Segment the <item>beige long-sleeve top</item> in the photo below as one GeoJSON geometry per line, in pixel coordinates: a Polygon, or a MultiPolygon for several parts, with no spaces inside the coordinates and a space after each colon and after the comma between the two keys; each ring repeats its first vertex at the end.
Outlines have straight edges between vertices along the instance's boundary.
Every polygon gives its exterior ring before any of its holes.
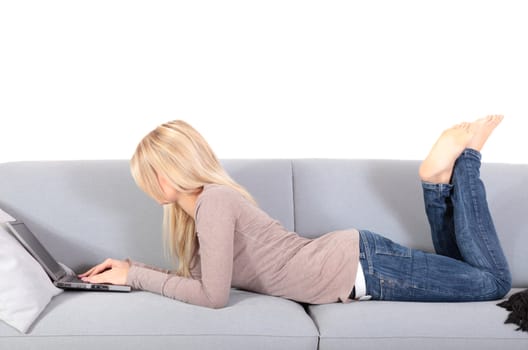
{"type": "Polygon", "coordinates": [[[305,238],[284,228],[281,224],[229,186],[207,183],[197,199],[195,218],[195,225],[199,246],[198,252],[191,270],[192,278],[184,278],[165,270],[157,269],[132,261],[127,278],[127,283],[134,288],[158,293],[188,303],[214,308],[224,307],[228,302],[231,287],[285,298],[301,302],[313,304],[331,303],[340,301],[346,303],[350,302],[349,296],[354,285],[359,258],[359,235],[357,230],[351,229],[331,232],[314,239],[305,238]]]}

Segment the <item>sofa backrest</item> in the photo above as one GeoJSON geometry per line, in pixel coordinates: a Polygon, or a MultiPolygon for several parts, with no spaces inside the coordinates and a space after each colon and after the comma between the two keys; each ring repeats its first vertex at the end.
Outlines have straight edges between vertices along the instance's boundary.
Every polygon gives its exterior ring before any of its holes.
{"type": "MultiPolygon", "coordinates": [[[[24,221],[56,258],[76,271],[80,271],[109,257],[123,259],[128,257],[151,265],[169,268],[174,267],[164,255],[161,232],[163,212],[162,207],[143,193],[135,184],[130,173],[128,160],[108,160],[104,161],[64,161],[18,162],[0,164],[0,207],[16,218],[24,221]]],[[[290,230],[294,231],[291,162],[287,160],[224,160],[223,164],[236,180],[246,185],[261,206],[290,230]]]]}
{"type": "MultiPolygon", "coordinates": [[[[0,163],[0,207],[12,215],[26,222],[58,259],[79,272],[107,257],[130,258],[150,264],[170,268],[170,263],[164,258],[161,235],[162,208],[137,188],[130,174],[127,160],[109,160],[105,161],[66,161],[0,163]]],[[[368,229],[382,234],[397,242],[432,252],[432,245],[424,210],[420,185],[417,173],[419,162],[390,160],[306,159],[263,159],[259,160],[239,159],[224,159],[222,163],[231,176],[250,191],[264,210],[290,230],[307,237],[315,237],[330,231],[351,227],[368,229]]],[[[528,181],[528,165],[483,164],[482,175],[487,187],[490,207],[512,269],[514,286],[528,287],[528,192],[524,186],[528,181]]]]}

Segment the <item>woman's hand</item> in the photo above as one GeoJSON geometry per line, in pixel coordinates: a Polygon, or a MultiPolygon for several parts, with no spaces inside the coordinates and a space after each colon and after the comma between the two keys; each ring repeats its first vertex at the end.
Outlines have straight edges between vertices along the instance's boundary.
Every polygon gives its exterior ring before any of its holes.
{"type": "Polygon", "coordinates": [[[102,263],[95,266],[89,270],[84,273],[77,276],[83,280],[83,281],[93,283],[105,283],[125,285],[126,283],[128,272],[130,265],[127,261],[116,260],[112,259],[107,259],[102,263]]]}

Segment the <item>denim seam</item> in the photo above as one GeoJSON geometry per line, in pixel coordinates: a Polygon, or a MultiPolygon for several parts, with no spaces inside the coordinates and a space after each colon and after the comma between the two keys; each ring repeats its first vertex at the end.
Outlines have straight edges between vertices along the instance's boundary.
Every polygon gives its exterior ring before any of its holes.
{"type": "MultiPolygon", "coordinates": [[[[487,235],[483,234],[485,230],[482,219],[479,215],[475,215],[477,219],[478,236],[485,246],[486,250],[489,254],[491,258],[494,265],[490,268],[497,269],[498,263],[492,249],[491,249],[487,235]]],[[[475,213],[479,213],[479,204],[477,200],[477,192],[475,189],[476,185],[475,181],[479,181],[477,180],[471,177],[468,180],[472,197],[472,209],[475,213]]],[[[467,171],[475,171],[471,162],[465,162],[465,164],[467,171]]],[[[469,148],[468,153],[471,151],[469,148]]]]}
{"type": "Polygon", "coordinates": [[[374,273],[373,264],[372,266],[371,256],[370,252],[369,245],[365,242],[367,239],[363,232],[360,229],[361,240],[361,244],[362,244],[365,256],[365,259],[367,263],[368,267],[368,273],[371,275],[375,274],[374,273]]]}
{"type": "MultiPolygon", "coordinates": [[[[457,298],[467,298],[468,301],[474,301],[477,299],[482,301],[489,300],[493,300],[497,299],[496,294],[497,296],[498,289],[496,285],[495,288],[492,292],[485,294],[479,295],[476,299],[475,295],[468,293],[460,293],[460,291],[457,295],[457,298]]],[[[435,293],[442,294],[447,296],[451,296],[452,295],[452,291],[448,291],[436,288],[422,288],[418,286],[413,285],[413,289],[430,292],[428,291],[434,291],[435,293]]],[[[464,299],[459,301],[464,302],[464,299]]]]}

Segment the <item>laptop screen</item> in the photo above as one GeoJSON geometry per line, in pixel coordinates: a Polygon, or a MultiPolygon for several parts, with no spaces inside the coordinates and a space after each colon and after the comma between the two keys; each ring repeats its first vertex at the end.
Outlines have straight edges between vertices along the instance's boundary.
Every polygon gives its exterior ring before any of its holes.
{"type": "Polygon", "coordinates": [[[43,267],[53,280],[58,280],[64,276],[66,272],[51,255],[32,232],[27,227],[23,222],[12,222],[8,223],[14,230],[11,231],[18,240],[43,267]]]}

